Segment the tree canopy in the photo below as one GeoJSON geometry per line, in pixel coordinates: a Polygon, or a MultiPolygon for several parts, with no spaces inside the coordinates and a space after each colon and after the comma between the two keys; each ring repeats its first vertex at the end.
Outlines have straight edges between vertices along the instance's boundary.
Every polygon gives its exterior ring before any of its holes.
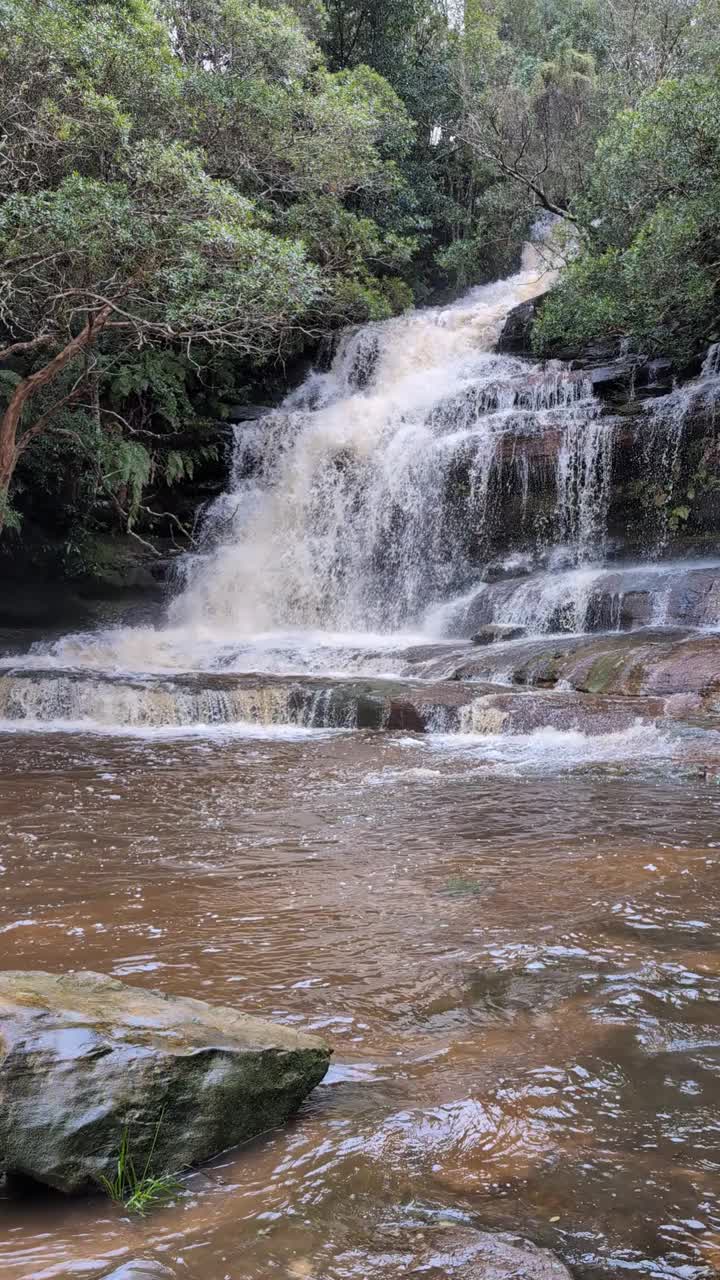
{"type": "Polygon", "coordinates": [[[0,428],[0,517],[12,514],[7,492],[19,460],[33,441],[60,421],[60,410],[91,400],[102,423],[104,387],[134,349],[183,356],[192,372],[211,371],[226,352],[255,364],[290,353],[320,334],[331,316],[338,323],[388,314],[410,299],[391,273],[410,253],[409,241],[379,225],[361,206],[391,199],[402,183],[398,164],[411,144],[412,126],[399,98],[377,72],[365,66],[332,73],[292,10],[233,0],[154,5],[143,0],[91,5],[79,0],[12,0],[0,6],[0,43],[3,134],[0,161],[4,198],[0,214],[0,310],[7,405],[0,428]],[[6,363],[24,356],[22,367],[6,363]]]}
{"type": "Polygon", "coordinates": [[[440,299],[515,269],[528,228],[544,209],[572,225],[578,255],[543,310],[534,338],[540,351],[552,351],[568,339],[620,331],[691,354],[718,332],[718,0],[287,0],[0,0],[0,525],[16,526],[39,495],[68,538],[95,520],[137,530],[158,518],[169,488],[217,461],[217,423],[231,403],[267,387],[333,328],[392,315],[415,303],[440,299]]]}
{"type": "Polygon", "coordinates": [[[635,109],[621,113],[599,144],[586,192],[577,209],[587,230],[586,248],[547,303],[536,328],[536,341],[540,352],[566,340],[616,333],[630,336],[650,351],[671,351],[677,357],[690,359],[694,353],[720,337],[720,297],[718,267],[720,256],[720,86],[716,76],[699,75],[665,81],[641,97],[635,109]]]}

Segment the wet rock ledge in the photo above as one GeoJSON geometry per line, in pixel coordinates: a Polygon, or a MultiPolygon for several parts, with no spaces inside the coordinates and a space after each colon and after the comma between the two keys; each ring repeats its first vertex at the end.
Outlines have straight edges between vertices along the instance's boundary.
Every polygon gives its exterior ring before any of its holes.
{"type": "Polygon", "coordinates": [[[188,998],[170,998],[157,991],[134,988],[97,973],[77,972],[59,976],[37,971],[0,971],[0,1171],[10,1179],[30,1180],[69,1194],[97,1192],[102,1177],[112,1178],[125,1131],[137,1166],[143,1167],[152,1150],[152,1172],[178,1172],[285,1122],[328,1071],[331,1051],[320,1039],[223,1007],[188,998]]]}

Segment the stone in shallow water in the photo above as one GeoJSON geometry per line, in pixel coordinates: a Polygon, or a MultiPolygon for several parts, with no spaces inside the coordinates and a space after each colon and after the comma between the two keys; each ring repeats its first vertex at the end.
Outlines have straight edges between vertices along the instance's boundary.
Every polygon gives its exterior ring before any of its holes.
{"type": "Polygon", "coordinates": [[[403,1277],[421,1275],[429,1280],[572,1280],[571,1273],[555,1254],[513,1234],[482,1231],[463,1226],[451,1227],[444,1230],[437,1227],[413,1232],[410,1236],[401,1235],[397,1242],[389,1239],[382,1254],[368,1256],[364,1272],[365,1280],[399,1280],[403,1277]]]}
{"type": "Polygon", "coordinates": [[[174,1280],[175,1273],[157,1261],[146,1259],[139,1259],[128,1261],[103,1276],[102,1280],[174,1280]]]}
{"type": "Polygon", "coordinates": [[[152,1172],[183,1170],[284,1122],[325,1075],[332,1051],[318,1038],[220,1006],[131,987],[100,974],[80,971],[59,976],[35,971],[0,971],[0,1170],[73,1194],[96,1190],[101,1176],[112,1177],[124,1130],[137,1167],[142,1169],[152,1147],[152,1172]]]}

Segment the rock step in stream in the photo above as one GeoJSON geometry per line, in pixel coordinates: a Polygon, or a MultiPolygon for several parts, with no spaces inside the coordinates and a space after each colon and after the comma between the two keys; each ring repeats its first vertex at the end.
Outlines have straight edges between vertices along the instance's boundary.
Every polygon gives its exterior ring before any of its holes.
{"type": "Polygon", "coordinates": [[[12,725],[121,731],[168,730],[227,725],[295,726],[310,729],[380,730],[419,733],[523,734],[544,727],[598,734],[620,731],[639,721],[656,722],[666,717],[713,725],[720,712],[720,634],[674,629],[647,630],[621,634],[543,637],[479,647],[460,642],[409,648],[391,656],[401,672],[397,678],[216,674],[121,676],[86,670],[10,668],[0,673],[0,722],[12,725]]]}

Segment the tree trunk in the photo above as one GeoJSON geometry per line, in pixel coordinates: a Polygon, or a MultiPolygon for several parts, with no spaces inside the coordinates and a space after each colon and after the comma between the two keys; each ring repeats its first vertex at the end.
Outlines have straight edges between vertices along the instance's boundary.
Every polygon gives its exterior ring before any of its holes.
{"type": "Polygon", "coordinates": [[[0,534],[2,533],[7,517],[7,508],[9,497],[9,488],[16,464],[13,447],[9,447],[4,437],[0,435],[0,534]]]}
{"type": "Polygon", "coordinates": [[[49,411],[44,414],[20,436],[19,431],[24,410],[38,390],[51,384],[67,365],[81,352],[92,344],[112,313],[114,308],[108,303],[89,319],[84,328],[51,360],[42,368],[21,381],[15,389],[0,423],[0,534],[6,524],[10,485],[20,456],[32,439],[41,434],[49,427],[54,412],[71,397],[64,397],[49,411]]]}

